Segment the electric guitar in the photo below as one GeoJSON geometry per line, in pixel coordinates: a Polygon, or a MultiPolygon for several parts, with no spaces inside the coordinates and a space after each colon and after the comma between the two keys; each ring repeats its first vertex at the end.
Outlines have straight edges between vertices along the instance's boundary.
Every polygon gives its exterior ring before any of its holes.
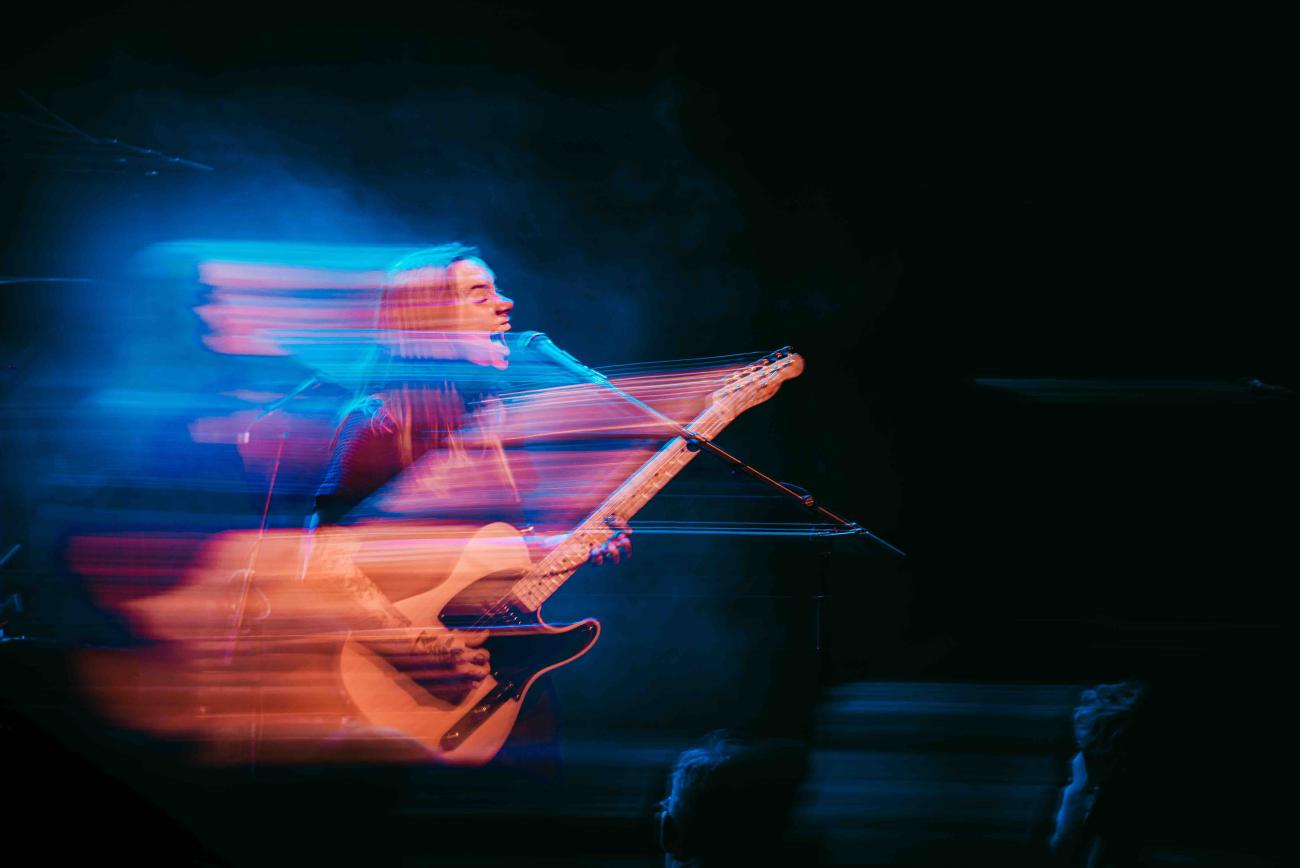
{"type": "MultiPolygon", "coordinates": [[[[429,691],[397,669],[357,637],[348,638],[341,653],[342,684],[357,709],[370,723],[402,732],[425,747],[436,760],[455,765],[484,765],[494,757],[510,735],[526,692],[540,675],[578,659],[594,645],[601,629],[594,618],[567,625],[550,625],[541,620],[540,607],[588,558],[591,548],[602,545],[617,532],[610,524],[629,520],[694,457],[699,445],[675,436],[600,505],[558,546],[536,563],[531,562],[524,539],[514,527],[504,523],[489,524],[472,535],[449,577],[435,588],[394,604],[415,625],[488,633],[483,645],[490,653],[491,675],[457,695],[429,691]]],[[[685,428],[695,435],[711,439],[742,412],[770,398],[784,381],[797,377],[803,370],[803,359],[786,347],[729,375],[709,398],[707,408],[685,428]]]]}

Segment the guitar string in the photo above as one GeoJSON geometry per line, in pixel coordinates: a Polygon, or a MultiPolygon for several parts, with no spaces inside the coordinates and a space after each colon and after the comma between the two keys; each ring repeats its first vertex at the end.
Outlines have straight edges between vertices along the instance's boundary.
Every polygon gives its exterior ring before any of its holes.
{"type": "MultiPolygon", "coordinates": [[[[736,368],[703,372],[689,376],[683,375],[668,377],[617,378],[616,386],[630,392],[648,392],[665,393],[670,397],[677,393],[686,396],[705,393],[711,391],[710,387],[724,381],[730,373],[742,369],[736,368]]],[[[608,390],[603,386],[591,383],[581,383],[516,390],[503,392],[500,396],[503,401],[520,402],[531,399],[561,402],[586,399],[593,395],[607,396],[608,390]]]]}
{"type": "MultiPolygon", "coordinates": [[[[650,361],[602,366],[598,371],[612,378],[616,376],[625,383],[639,379],[652,380],[657,377],[666,382],[674,380],[681,381],[683,375],[702,381],[731,369],[740,369],[751,365],[771,353],[750,352],[712,356],[650,361]],[[705,367],[701,368],[701,363],[705,363],[705,367]]],[[[507,391],[502,397],[527,395],[533,393],[559,389],[588,387],[593,384],[581,383],[507,391]]]]}
{"type": "MultiPolygon", "coordinates": [[[[575,411],[595,408],[607,410],[611,407],[611,397],[604,393],[583,391],[560,394],[551,394],[532,399],[511,397],[505,402],[516,414],[525,413],[555,412],[567,410],[575,411]]],[[[648,403],[660,403],[682,400],[698,399],[716,391],[721,379],[711,378],[692,388],[685,388],[678,384],[662,388],[635,388],[626,390],[648,403]]]]}

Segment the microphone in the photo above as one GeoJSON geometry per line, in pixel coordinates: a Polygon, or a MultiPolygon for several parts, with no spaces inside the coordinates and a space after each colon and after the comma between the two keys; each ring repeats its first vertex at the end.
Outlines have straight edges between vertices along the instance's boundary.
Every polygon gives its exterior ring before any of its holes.
{"type": "Polygon", "coordinates": [[[302,382],[286,395],[265,407],[261,412],[256,415],[252,421],[256,422],[265,418],[289,403],[299,395],[321,383],[319,376],[313,375],[302,382]]]}
{"type": "Polygon", "coordinates": [[[584,365],[573,356],[559,347],[544,333],[532,331],[519,334],[519,339],[523,347],[533,349],[557,365],[585,380],[608,385],[610,381],[604,375],[584,365]]]}
{"type": "Polygon", "coordinates": [[[316,375],[312,376],[302,382],[286,395],[267,406],[252,418],[249,422],[237,436],[237,442],[241,444],[249,444],[251,437],[251,428],[257,423],[284,407],[301,394],[321,384],[322,380],[316,375]]]}

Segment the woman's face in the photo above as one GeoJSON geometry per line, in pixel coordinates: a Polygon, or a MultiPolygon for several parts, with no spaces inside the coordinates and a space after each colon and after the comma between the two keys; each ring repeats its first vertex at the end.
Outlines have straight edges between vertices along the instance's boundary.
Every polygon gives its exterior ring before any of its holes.
{"type": "Polygon", "coordinates": [[[466,358],[476,363],[504,368],[509,353],[501,336],[510,329],[510,313],[514,305],[512,300],[501,293],[495,283],[495,275],[482,261],[471,259],[454,261],[447,269],[456,302],[455,315],[449,318],[455,325],[453,330],[467,334],[463,343],[466,358]]]}
{"type": "Polygon", "coordinates": [[[430,358],[462,358],[478,364],[506,368],[508,353],[502,335],[509,330],[513,301],[500,293],[491,270],[479,259],[467,259],[454,262],[444,270],[436,268],[417,268],[402,273],[393,295],[388,297],[388,313],[384,321],[395,337],[402,354],[430,358]]]}

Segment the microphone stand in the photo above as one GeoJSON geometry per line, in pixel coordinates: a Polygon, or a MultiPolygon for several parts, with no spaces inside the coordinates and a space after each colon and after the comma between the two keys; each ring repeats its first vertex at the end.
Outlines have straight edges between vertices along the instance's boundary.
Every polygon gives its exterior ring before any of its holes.
{"type": "MultiPolygon", "coordinates": [[[[247,566],[234,574],[242,574],[241,588],[235,610],[229,644],[222,660],[227,666],[232,662],[235,646],[245,615],[248,595],[251,588],[255,560],[266,531],[271,503],[281,461],[287,433],[281,432],[268,483],[263,512],[255,541],[250,551],[247,566]]],[[[252,426],[278,411],[295,398],[320,383],[318,377],[312,376],[283,397],[268,405],[250,420],[238,436],[238,443],[247,444],[250,440],[252,426]]]]}
{"type": "MultiPolygon", "coordinates": [[[[581,363],[574,357],[558,347],[543,333],[531,332],[521,335],[523,347],[533,347],[544,356],[581,377],[609,389],[625,401],[643,410],[684,440],[689,451],[695,452],[703,450],[738,471],[742,472],[796,502],[802,507],[836,525],[848,535],[867,537],[898,557],[907,557],[905,552],[857,523],[828,509],[806,490],[800,491],[773,478],[717,445],[710,439],[691,431],[671,418],[612,383],[607,377],[581,363]]],[[[792,348],[787,346],[773,354],[777,359],[792,352],[792,348]]]]}
{"type": "MultiPolygon", "coordinates": [[[[691,431],[663,413],[615,385],[604,375],[585,366],[574,357],[557,346],[542,332],[530,332],[520,336],[524,348],[532,346],[542,355],[585,380],[599,384],[656,419],[684,441],[688,450],[695,452],[703,450],[737,471],[742,472],[837,526],[847,535],[867,537],[901,559],[907,556],[904,551],[853,521],[834,512],[823,505],[810,493],[777,480],[720,447],[708,438],[691,431]]],[[[813,645],[819,672],[819,681],[823,686],[829,683],[832,673],[823,621],[823,608],[830,595],[830,572],[832,548],[832,534],[817,534],[817,585],[812,594],[814,630],[813,645]]],[[[792,348],[787,346],[771,355],[778,359],[792,353],[792,348]]]]}
{"type": "MultiPolygon", "coordinates": [[[[232,666],[236,646],[244,624],[248,599],[255,573],[254,564],[268,525],[270,508],[287,438],[287,432],[281,432],[269,478],[262,515],[257,534],[250,551],[246,567],[233,574],[231,578],[240,577],[240,588],[234,611],[228,643],[223,656],[223,665],[232,666]]],[[[249,737],[249,772],[255,774],[257,750],[262,718],[261,649],[260,643],[254,643],[254,669],[256,706],[251,714],[249,737]]],[[[246,444],[250,441],[252,426],[280,410],[298,396],[320,384],[319,378],[313,375],[283,397],[268,405],[250,420],[238,436],[238,443],[246,444]]],[[[259,620],[269,616],[269,607],[259,620]]]]}

